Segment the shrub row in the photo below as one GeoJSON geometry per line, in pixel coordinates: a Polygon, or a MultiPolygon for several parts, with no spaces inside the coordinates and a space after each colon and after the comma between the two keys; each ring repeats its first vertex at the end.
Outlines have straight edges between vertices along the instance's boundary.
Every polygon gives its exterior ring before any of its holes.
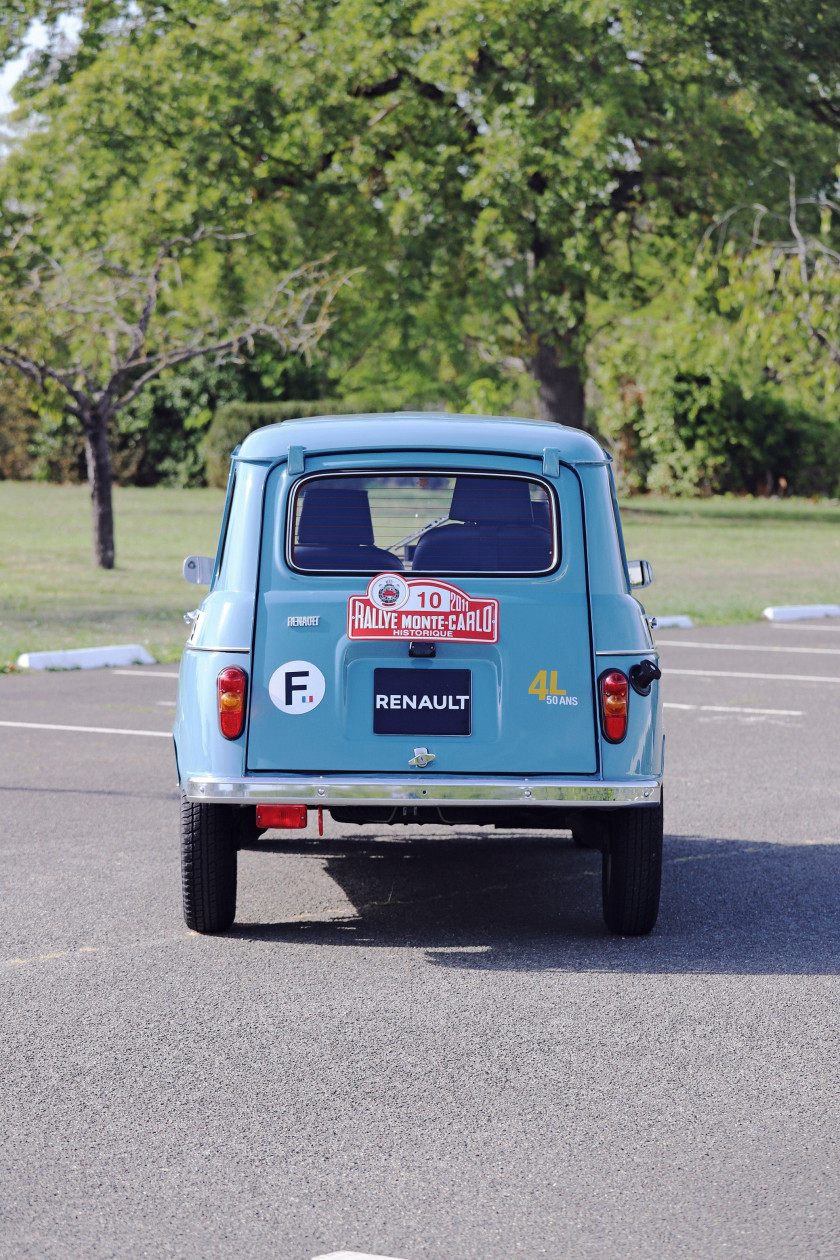
{"type": "MultiPolygon", "coordinates": [[[[643,366],[626,362],[595,381],[599,395],[594,420],[614,452],[622,491],[691,495],[730,493],[814,495],[840,495],[840,418],[823,400],[803,406],[783,394],[772,381],[744,382],[713,367],[695,370],[653,357],[643,366]]],[[[134,410],[121,414],[112,439],[115,478],[120,484],[226,485],[232,451],[256,428],[300,417],[354,413],[359,407],[334,398],[272,402],[226,401],[184,375],[149,393],[134,410]]],[[[36,414],[23,391],[9,388],[5,380],[0,395],[0,478],[84,481],[85,467],[82,438],[77,426],[61,415],[36,414]]]]}
{"type": "Polygon", "coordinates": [[[227,403],[218,408],[208,429],[202,447],[207,485],[225,487],[229,471],[231,453],[254,429],[292,419],[327,415],[350,414],[357,409],[336,399],[305,400],[264,403],[227,403]]]}
{"type": "Polygon", "coordinates": [[[674,496],[701,496],[721,493],[750,494],[837,495],[840,490],[840,425],[833,416],[794,405],[771,386],[747,392],[738,381],[705,374],[678,373],[654,391],[647,390],[636,380],[626,381],[622,406],[613,410],[609,429],[623,492],[651,491],[674,496]]]}

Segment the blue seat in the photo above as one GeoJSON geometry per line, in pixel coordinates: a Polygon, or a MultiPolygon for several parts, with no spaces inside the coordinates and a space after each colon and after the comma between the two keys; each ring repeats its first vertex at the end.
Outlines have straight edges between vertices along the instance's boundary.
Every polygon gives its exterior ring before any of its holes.
{"type": "Polygon", "coordinates": [[[302,568],[322,570],[401,571],[403,567],[399,559],[389,551],[375,546],[369,501],[366,491],[332,487],[322,484],[305,488],[303,492],[296,541],[293,547],[293,562],[302,568]]]}
{"type": "Polygon", "coordinates": [[[551,533],[549,528],[535,523],[528,482],[515,478],[461,477],[455,481],[448,522],[429,531],[420,538],[415,549],[412,566],[413,571],[535,572],[547,569],[551,562],[551,533]]]}

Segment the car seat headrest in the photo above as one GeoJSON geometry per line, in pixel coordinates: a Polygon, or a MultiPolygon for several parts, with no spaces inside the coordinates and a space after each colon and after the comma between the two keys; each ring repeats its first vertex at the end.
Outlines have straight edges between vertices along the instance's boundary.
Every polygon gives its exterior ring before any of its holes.
{"type": "Polygon", "coordinates": [[[328,545],[373,546],[374,537],[369,503],[366,491],[313,485],[304,490],[301,504],[297,540],[300,545],[328,545]]]}
{"type": "Polygon", "coordinates": [[[496,477],[458,477],[455,484],[449,515],[450,520],[479,523],[499,523],[532,524],[532,516],[529,485],[525,480],[496,477]]]}

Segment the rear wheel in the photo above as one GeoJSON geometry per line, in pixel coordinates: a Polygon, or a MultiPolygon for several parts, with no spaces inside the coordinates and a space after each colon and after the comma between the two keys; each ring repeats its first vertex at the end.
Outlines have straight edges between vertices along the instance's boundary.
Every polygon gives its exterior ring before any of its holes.
{"type": "Polygon", "coordinates": [[[660,895],[663,837],[663,809],[661,803],[655,806],[640,806],[619,810],[611,817],[608,841],[603,852],[602,875],[603,913],[605,922],[610,931],[623,935],[642,935],[650,932],[657,920],[660,895]]]}
{"type": "Polygon", "coordinates": [[[240,824],[239,809],[233,806],[190,801],[182,795],[181,810],[181,860],[183,911],[187,926],[200,933],[221,933],[231,926],[235,917],[237,878],[237,848],[240,824]]]}

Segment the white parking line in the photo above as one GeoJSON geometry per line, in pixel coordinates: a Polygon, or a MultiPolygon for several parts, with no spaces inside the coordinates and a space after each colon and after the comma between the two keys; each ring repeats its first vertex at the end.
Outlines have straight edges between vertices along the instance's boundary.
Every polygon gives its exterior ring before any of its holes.
{"type": "Polygon", "coordinates": [[[674,646],[726,651],[768,652],[789,654],[793,653],[813,655],[840,655],[840,648],[811,648],[795,646],[789,647],[757,645],[710,643],[697,641],[657,639],[657,646],[674,646]]]}
{"type": "Polygon", "coordinates": [[[98,728],[72,725],[52,724],[6,721],[0,721],[0,727],[5,727],[102,734],[132,735],[136,736],[159,737],[172,739],[172,733],[168,732],[115,728],[98,728]]]}
{"type": "Polygon", "coordinates": [[[110,674],[118,676],[168,678],[178,679],[179,675],[177,672],[171,672],[155,671],[144,668],[142,669],[111,669],[110,674]]]}
{"type": "Polygon", "coordinates": [[[714,712],[752,714],[780,716],[804,716],[804,711],[735,706],[690,704],[671,702],[665,702],[663,707],[667,709],[688,710],[696,710],[714,712]]]}
{"type": "Polygon", "coordinates": [[[840,633],[840,625],[832,624],[819,625],[783,622],[772,622],[774,629],[780,629],[796,631],[819,632],[827,632],[840,633]]]}
{"type": "Polygon", "coordinates": [[[398,1258],[381,1256],[368,1253],[361,1253],[345,1251],[341,1251],[319,1256],[312,1259],[315,1260],[396,1260],[398,1258]]]}
{"type": "Polygon", "coordinates": [[[720,677],[778,681],[795,681],[836,684],[840,685],[840,677],[822,676],[809,676],[736,671],[720,671],[687,669],[666,667],[667,675],[698,676],[696,677],[716,678],[720,677]]]}

